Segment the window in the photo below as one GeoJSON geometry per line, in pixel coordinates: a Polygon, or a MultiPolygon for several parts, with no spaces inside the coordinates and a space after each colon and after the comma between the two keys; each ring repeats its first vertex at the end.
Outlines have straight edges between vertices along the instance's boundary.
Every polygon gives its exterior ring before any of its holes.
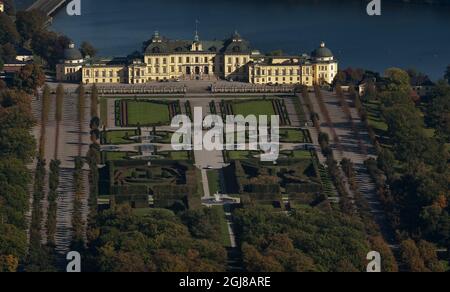
{"type": "Polygon", "coordinates": [[[164,65],[167,64],[167,59],[165,58],[163,58],[163,63],[164,65]]]}
{"type": "Polygon", "coordinates": [[[205,63],[208,63],[208,57],[205,57],[204,60],[205,63]]]}
{"type": "Polygon", "coordinates": [[[175,63],[175,57],[171,57],[171,62],[172,64],[175,63]]]}

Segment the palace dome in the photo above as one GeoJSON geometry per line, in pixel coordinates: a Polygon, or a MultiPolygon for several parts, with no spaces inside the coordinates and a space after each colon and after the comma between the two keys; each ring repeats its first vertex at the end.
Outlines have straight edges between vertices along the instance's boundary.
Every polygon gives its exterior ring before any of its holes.
{"type": "Polygon", "coordinates": [[[319,48],[318,48],[311,53],[311,56],[314,58],[331,58],[334,56],[331,50],[326,47],[324,42],[322,42],[319,48]]]}
{"type": "Polygon", "coordinates": [[[67,60],[82,60],[83,58],[83,57],[81,53],[75,46],[73,43],[71,43],[68,48],[64,50],[64,59],[67,60]]]}

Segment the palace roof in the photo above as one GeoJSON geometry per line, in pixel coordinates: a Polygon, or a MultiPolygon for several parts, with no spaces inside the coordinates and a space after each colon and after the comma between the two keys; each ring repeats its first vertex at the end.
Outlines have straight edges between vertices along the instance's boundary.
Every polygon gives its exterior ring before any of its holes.
{"type": "Polygon", "coordinates": [[[218,54],[216,53],[229,54],[251,54],[251,47],[249,42],[241,38],[241,36],[236,33],[228,39],[224,40],[172,40],[161,36],[156,32],[152,39],[144,44],[144,54],[161,54],[194,53],[211,53],[218,54]],[[202,47],[202,51],[192,51],[191,49],[193,44],[199,43],[202,47]]]}

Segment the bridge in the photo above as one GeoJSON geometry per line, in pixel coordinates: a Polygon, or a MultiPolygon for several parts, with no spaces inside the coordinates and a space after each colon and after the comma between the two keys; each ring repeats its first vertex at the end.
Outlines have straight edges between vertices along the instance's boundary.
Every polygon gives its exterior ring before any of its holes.
{"type": "Polygon", "coordinates": [[[67,2],[70,2],[67,0],[36,0],[32,5],[27,8],[27,11],[34,10],[39,10],[45,13],[46,15],[50,17],[54,15],[57,11],[59,9],[64,6],[67,2]]]}

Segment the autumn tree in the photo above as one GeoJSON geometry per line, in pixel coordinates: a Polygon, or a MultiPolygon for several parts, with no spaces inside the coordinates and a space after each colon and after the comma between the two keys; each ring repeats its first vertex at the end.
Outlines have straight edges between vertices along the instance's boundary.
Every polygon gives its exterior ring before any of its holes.
{"type": "Polygon", "coordinates": [[[37,64],[33,63],[34,64],[28,64],[22,67],[19,73],[15,76],[14,83],[16,87],[25,91],[29,93],[34,93],[37,89],[45,84],[45,74],[41,66],[37,64]]]}
{"type": "Polygon", "coordinates": [[[80,50],[84,58],[88,57],[87,56],[91,57],[95,57],[96,53],[97,55],[97,50],[93,45],[88,42],[83,42],[81,45],[80,50]]]}
{"type": "Polygon", "coordinates": [[[0,15],[0,44],[3,45],[7,43],[16,44],[20,41],[20,36],[12,19],[12,18],[3,13],[1,14],[0,15]]]}
{"type": "Polygon", "coordinates": [[[61,122],[62,121],[63,111],[63,106],[65,91],[64,93],[64,88],[62,84],[58,84],[56,91],[56,104],[55,119],[57,122],[61,122]]]}
{"type": "Polygon", "coordinates": [[[32,10],[30,11],[19,11],[16,16],[16,23],[17,29],[24,42],[31,39],[36,34],[44,29],[47,20],[47,16],[42,11],[36,10],[32,10]]]}
{"type": "Polygon", "coordinates": [[[98,117],[98,89],[96,85],[97,84],[94,84],[91,89],[91,118],[98,117]]]}
{"type": "Polygon", "coordinates": [[[82,125],[85,119],[85,89],[83,85],[80,85],[77,90],[78,92],[78,120],[82,125]]]}

